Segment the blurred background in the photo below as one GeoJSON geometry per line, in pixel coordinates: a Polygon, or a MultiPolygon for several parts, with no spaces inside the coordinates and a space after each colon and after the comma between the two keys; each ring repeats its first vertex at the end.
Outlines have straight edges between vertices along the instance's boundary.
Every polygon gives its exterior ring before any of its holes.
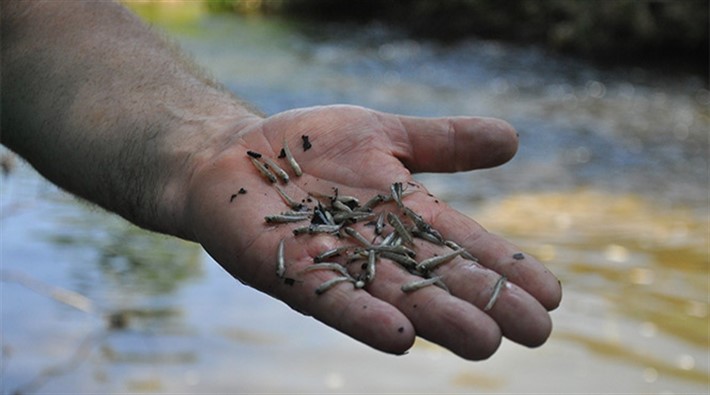
{"type": "Polygon", "coordinates": [[[225,0],[221,1],[124,2],[145,21],[164,33],[227,88],[269,114],[297,107],[345,102],[414,116],[478,115],[505,118],[520,132],[520,153],[509,163],[497,169],[453,174],[421,174],[417,176],[436,195],[536,256],[558,275],[564,286],[563,305],[552,314],[555,327],[549,342],[531,350],[504,340],[499,352],[486,362],[467,362],[426,341],[418,341],[407,356],[394,357],[372,350],[235,281],[196,245],[140,230],[60,191],[3,148],[0,199],[1,330],[0,385],[3,394],[56,393],[340,393],[699,393],[710,392],[710,279],[709,170],[710,92],[708,88],[708,1],[602,1],[360,0],[225,0]]]}

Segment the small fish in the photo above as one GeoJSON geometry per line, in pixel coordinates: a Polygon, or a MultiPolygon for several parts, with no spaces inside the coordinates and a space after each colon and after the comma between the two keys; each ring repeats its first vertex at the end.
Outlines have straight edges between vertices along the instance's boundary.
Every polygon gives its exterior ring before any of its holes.
{"type": "Polygon", "coordinates": [[[265,222],[274,224],[281,223],[285,223],[298,222],[306,220],[310,218],[310,214],[305,211],[304,215],[293,215],[281,214],[265,216],[265,222]]]}
{"type": "Polygon", "coordinates": [[[321,253],[313,258],[314,262],[318,263],[323,261],[324,260],[338,255],[347,250],[356,248],[356,246],[343,246],[335,248],[334,248],[330,250],[327,250],[321,253]]]}
{"type": "Polygon", "coordinates": [[[301,216],[305,217],[310,218],[312,214],[308,211],[298,210],[289,210],[287,211],[279,213],[282,215],[289,216],[301,216]]]}
{"type": "Polygon", "coordinates": [[[332,207],[337,210],[349,213],[353,212],[352,211],[352,210],[349,206],[342,202],[338,200],[336,200],[332,202],[332,207]]]}
{"type": "Polygon", "coordinates": [[[448,293],[450,294],[450,290],[449,289],[443,281],[440,278],[433,284],[444,290],[448,293]]]}
{"type": "Polygon", "coordinates": [[[406,269],[410,270],[415,269],[417,265],[417,261],[407,255],[395,253],[396,252],[380,251],[379,254],[381,258],[388,259],[395,262],[399,264],[406,269]]]}
{"type": "Polygon", "coordinates": [[[286,135],[284,135],[283,142],[284,145],[283,150],[285,154],[287,160],[289,164],[292,168],[297,176],[301,176],[302,175],[302,171],[299,165],[296,161],[291,152],[288,146],[286,135]]]}
{"type": "Polygon", "coordinates": [[[413,244],[413,239],[411,234],[405,227],[399,218],[394,214],[388,211],[387,216],[387,220],[393,227],[406,244],[413,244]]]}
{"type": "Polygon", "coordinates": [[[404,207],[402,200],[402,193],[403,189],[402,184],[401,182],[396,182],[391,185],[391,197],[395,202],[400,209],[404,207]]]}
{"type": "Polygon", "coordinates": [[[346,277],[350,276],[345,267],[338,263],[332,262],[320,262],[309,266],[302,270],[302,274],[303,273],[319,270],[329,270],[337,272],[346,277]]]}
{"type": "Polygon", "coordinates": [[[337,223],[341,223],[347,221],[356,222],[364,220],[370,218],[375,214],[371,213],[355,211],[350,212],[339,212],[333,215],[332,214],[333,220],[337,223]]]}
{"type": "Polygon", "coordinates": [[[265,165],[260,162],[255,158],[250,156],[250,159],[253,164],[263,176],[267,178],[271,183],[275,183],[277,181],[276,177],[265,165]]]}
{"type": "Polygon", "coordinates": [[[416,252],[412,249],[403,245],[394,246],[386,245],[377,245],[372,247],[372,249],[378,252],[390,252],[403,255],[406,255],[410,257],[416,257],[416,252]]]}
{"type": "Polygon", "coordinates": [[[264,156],[263,159],[270,168],[273,169],[276,174],[284,183],[288,183],[290,178],[289,177],[288,173],[276,163],[276,162],[269,158],[264,156]]]}
{"type": "Polygon", "coordinates": [[[275,185],[275,187],[277,191],[287,205],[292,209],[297,211],[302,209],[303,208],[303,204],[292,199],[279,185],[275,185]]]}
{"type": "Polygon", "coordinates": [[[283,278],[285,273],[286,268],[285,267],[285,262],[284,251],[285,239],[281,239],[281,240],[278,247],[277,254],[277,264],[276,273],[279,278],[283,278]]]}
{"type": "Polygon", "coordinates": [[[321,224],[334,225],[335,223],[332,215],[319,203],[313,210],[313,214],[311,223],[315,225],[321,224]]]}
{"type": "Polygon", "coordinates": [[[408,207],[403,208],[405,215],[412,219],[416,227],[421,233],[430,235],[428,236],[423,236],[428,240],[435,240],[434,243],[437,244],[443,244],[444,240],[440,233],[434,229],[424,220],[422,216],[416,213],[408,207]]]}
{"type": "Polygon", "coordinates": [[[406,293],[412,292],[431,285],[435,284],[440,281],[443,277],[437,276],[431,278],[420,280],[416,280],[405,284],[401,286],[401,290],[406,293]]]}
{"type": "Polygon", "coordinates": [[[347,205],[352,209],[359,207],[359,201],[356,197],[345,195],[337,195],[336,200],[341,202],[347,205]]]}
{"type": "Polygon", "coordinates": [[[450,261],[461,254],[464,250],[459,249],[443,255],[430,258],[424,260],[419,263],[416,268],[421,272],[425,272],[429,271],[442,264],[450,261]]]}
{"type": "MultiPolygon", "coordinates": [[[[337,196],[334,196],[319,192],[313,191],[309,191],[308,194],[313,197],[317,199],[319,201],[327,201],[331,202],[335,200],[337,196]]],[[[333,188],[336,190],[337,192],[337,188],[333,188]]]]}
{"type": "Polygon", "coordinates": [[[451,240],[445,240],[444,243],[446,246],[454,250],[460,249],[464,251],[461,253],[461,257],[468,260],[475,262],[478,262],[479,260],[469,252],[464,249],[458,244],[451,240]]]}
{"type": "Polygon", "coordinates": [[[438,245],[442,245],[443,243],[442,239],[440,237],[436,237],[433,233],[425,232],[415,228],[411,230],[412,237],[416,237],[427,241],[433,244],[438,245]]]}
{"type": "Polygon", "coordinates": [[[501,276],[497,281],[494,287],[493,292],[489,301],[485,307],[484,306],[484,311],[488,311],[492,309],[495,303],[500,295],[501,291],[507,282],[507,278],[505,276],[501,276]]]}
{"type": "Polygon", "coordinates": [[[376,254],[374,250],[369,250],[368,253],[368,262],[366,268],[366,274],[365,278],[368,283],[373,281],[375,276],[376,268],[376,263],[377,259],[376,254]]]}
{"type": "Polygon", "coordinates": [[[385,213],[383,212],[381,213],[380,213],[377,220],[375,224],[375,234],[380,235],[381,235],[385,225],[384,221],[385,219],[385,213]]]}
{"type": "Polygon", "coordinates": [[[386,201],[387,197],[386,195],[378,194],[369,200],[364,204],[358,208],[358,210],[363,211],[371,211],[374,207],[383,202],[386,201]]]}
{"type": "Polygon", "coordinates": [[[326,281],[316,288],[315,292],[318,296],[324,293],[334,286],[340,283],[345,282],[350,282],[354,280],[350,277],[341,276],[343,277],[335,277],[331,279],[326,281]]]}
{"type": "Polygon", "coordinates": [[[353,228],[349,227],[342,228],[345,232],[347,234],[355,239],[364,246],[367,247],[371,247],[371,243],[358,232],[353,228]]]}
{"type": "Polygon", "coordinates": [[[393,246],[401,244],[397,242],[397,240],[401,240],[398,235],[396,231],[394,231],[385,236],[384,238],[380,244],[378,245],[383,246],[393,246]]]}
{"type": "Polygon", "coordinates": [[[294,235],[308,234],[329,233],[335,234],[341,229],[341,225],[318,225],[312,224],[310,225],[294,229],[293,232],[294,235]]]}

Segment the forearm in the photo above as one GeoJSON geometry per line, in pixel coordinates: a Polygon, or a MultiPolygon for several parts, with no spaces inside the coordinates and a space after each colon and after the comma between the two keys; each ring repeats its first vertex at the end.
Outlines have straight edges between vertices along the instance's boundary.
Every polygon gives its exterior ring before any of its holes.
{"type": "Polygon", "coordinates": [[[128,11],[112,2],[33,2],[3,2],[2,7],[2,143],[26,158],[44,176],[66,189],[121,215],[140,226],[186,238],[193,238],[181,222],[186,187],[192,170],[201,158],[210,156],[234,133],[259,117],[202,75],[128,11]]]}

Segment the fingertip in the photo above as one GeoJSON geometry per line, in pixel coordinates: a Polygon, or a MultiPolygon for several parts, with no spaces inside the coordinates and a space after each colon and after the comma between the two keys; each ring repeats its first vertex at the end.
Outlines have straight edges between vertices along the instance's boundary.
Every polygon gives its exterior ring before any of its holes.
{"type": "Polygon", "coordinates": [[[414,344],[416,332],[412,324],[406,316],[387,303],[373,298],[363,293],[363,297],[354,299],[342,313],[340,322],[335,327],[352,337],[380,351],[397,355],[405,354],[414,344]]]}
{"type": "Polygon", "coordinates": [[[537,330],[531,331],[525,341],[520,343],[528,347],[533,348],[538,347],[542,345],[547,341],[551,334],[553,325],[550,315],[545,315],[540,317],[540,319],[538,323],[537,330]]]}
{"type": "Polygon", "coordinates": [[[494,167],[505,163],[511,160],[517,152],[519,143],[519,135],[513,126],[509,123],[501,119],[493,118],[463,118],[461,127],[464,132],[470,135],[476,145],[485,149],[478,149],[474,152],[481,157],[476,164],[476,168],[494,167]]]}
{"type": "MultiPolygon", "coordinates": [[[[525,346],[533,348],[538,347],[545,343],[551,334],[552,328],[552,321],[550,316],[542,305],[534,302],[531,297],[527,296],[528,300],[527,303],[519,303],[525,306],[525,311],[516,311],[515,305],[510,298],[502,298],[500,306],[506,305],[509,309],[506,313],[499,313],[500,319],[505,320],[506,324],[502,326],[504,336],[509,339],[525,346]]],[[[509,288],[509,295],[514,292],[509,288]]],[[[523,295],[519,295],[512,298],[519,298],[523,295]]]]}
{"type": "Polygon", "coordinates": [[[412,325],[407,321],[406,323],[390,326],[390,332],[394,332],[393,339],[384,344],[378,348],[384,352],[396,355],[402,355],[408,352],[414,344],[416,337],[416,333],[412,325]]]}
{"type": "Polygon", "coordinates": [[[453,351],[462,358],[473,361],[482,361],[488,359],[493,355],[494,355],[501,345],[503,336],[498,326],[491,326],[487,332],[479,333],[476,338],[471,340],[476,344],[470,347],[466,347],[459,349],[453,351]]]}
{"type": "Polygon", "coordinates": [[[533,256],[525,253],[505,254],[495,265],[500,270],[506,270],[511,280],[523,288],[535,298],[539,304],[549,311],[556,309],[560,304],[562,296],[561,282],[546,266],[533,256]]]}
{"type": "Polygon", "coordinates": [[[552,311],[558,308],[561,302],[562,296],[562,285],[559,279],[556,278],[550,282],[555,281],[555,283],[551,283],[548,287],[548,291],[540,297],[540,302],[548,311],[552,311]]]}

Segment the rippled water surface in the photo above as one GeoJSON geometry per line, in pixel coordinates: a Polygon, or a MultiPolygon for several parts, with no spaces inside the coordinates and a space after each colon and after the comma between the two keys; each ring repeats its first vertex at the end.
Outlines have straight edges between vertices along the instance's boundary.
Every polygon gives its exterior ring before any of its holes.
{"type": "Polygon", "coordinates": [[[61,193],[20,162],[1,182],[2,336],[2,393],[215,392],[273,392],[568,393],[573,392],[658,393],[709,393],[709,273],[708,140],[710,95],[701,79],[668,71],[637,68],[602,68],[547,53],[541,49],[474,40],[445,45],[410,38],[381,26],[345,27],[294,25],[279,20],[203,14],[163,20],[160,13],[152,15],[185,50],[232,91],[269,113],[318,104],[351,103],[387,111],[426,116],[461,114],[493,116],[506,119],[520,131],[521,145],[516,159],[501,168],[469,173],[417,176],[438,196],[541,259],[563,282],[565,295],[561,307],[553,313],[555,329],[547,344],[533,351],[506,341],[488,362],[468,363],[429,343],[420,340],[407,356],[393,357],[372,350],[231,279],[195,245],[139,230],[61,193]]]}

